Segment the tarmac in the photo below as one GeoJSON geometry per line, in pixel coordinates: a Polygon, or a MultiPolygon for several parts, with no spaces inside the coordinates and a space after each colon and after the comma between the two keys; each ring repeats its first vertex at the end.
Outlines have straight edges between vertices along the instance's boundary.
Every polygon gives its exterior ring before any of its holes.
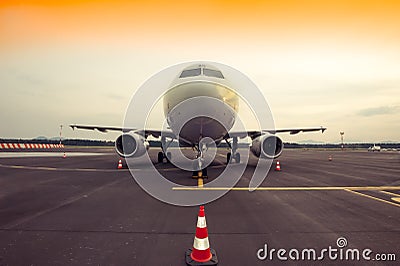
{"type": "MultiPolygon", "coordinates": [[[[219,199],[205,205],[210,246],[216,250],[220,265],[272,265],[285,263],[291,265],[311,265],[321,263],[328,265],[397,265],[400,260],[400,152],[381,152],[325,150],[287,150],[279,157],[282,171],[271,170],[259,189],[252,192],[248,192],[248,185],[257,159],[252,156],[244,174],[234,189],[219,199]],[[348,249],[360,249],[360,260],[340,259],[340,253],[336,259],[319,252],[330,247],[344,252],[348,249]],[[300,258],[305,248],[317,250],[316,260],[300,258]],[[268,252],[275,250],[271,257],[260,260],[256,254],[263,255],[266,244],[268,252]],[[289,250],[299,250],[300,256],[299,260],[288,258],[289,250]],[[361,257],[361,251],[370,248],[369,261],[361,257]],[[287,260],[283,261],[277,255],[278,249],[284,249],[287,260]],[[338,239],[345,241],[345,245],[339,247],[338,239]],[[384,258],[392,261],[377,261],[384,258]]],[[[185,265],[185,251],[192,247],[196,226],[198,207],[179,207],[160,202],[142,190],[132,177],[124,161],[124,169],[116,169],[119,158],[112,149],[67,149],[67,158],[62,158],[59,150],[55,157],[34,157],[0,158],[0,265],[185,265]],[[98,156],[72,156],[74,152],[98,153],[98,156]]],[[[170,180],[176,180],[195,187],[198,181],[191,178],[191,173],[174,168],[170,163],[156,164],[156,168],[170,180]]],[[[223,170],[226,150],[222,149],[208,171],[210,178],[203,183],[211,182],[223,170]]],[[[156,161],[158,149],[154,148],[149,151],[150,156],[156,161]]]]}

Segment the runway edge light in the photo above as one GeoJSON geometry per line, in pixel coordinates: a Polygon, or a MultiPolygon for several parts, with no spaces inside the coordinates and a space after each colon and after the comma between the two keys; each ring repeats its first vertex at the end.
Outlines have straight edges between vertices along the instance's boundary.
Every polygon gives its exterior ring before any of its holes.
{"type": "Polygon", "coordinates": [[[186,264],[190,266],[211,265],[218,265],[218,259],[215,250],[210,248],[208,237],[208,233],[205,215],[204,206],[200,206],[198,215],[196,231],[193,246],[194,247],[187,250],[185,256],[186,260],[186,264]]]}

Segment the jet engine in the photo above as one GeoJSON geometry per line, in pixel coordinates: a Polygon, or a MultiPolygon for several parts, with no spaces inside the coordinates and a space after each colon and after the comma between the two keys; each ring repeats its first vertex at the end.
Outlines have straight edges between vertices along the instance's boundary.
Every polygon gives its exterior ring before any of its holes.
{"type": "Polygon", "coordinates": [[[125,158],[132,157],[139,157],[143,155],[148,150],[149,146],[149,144],[143,136],[133,133],[124,133],[117,138],[115,142],[115,147],[117,152],[120,156],[125,158]]]}
{"type": "Polygon", "coordinates": [[[278,137],[274,135],[269,134],[265,134],[253,139],[250,149],[253,154],[258,157],[266,158],[270,159],[274,159],[280,156],[282,152],[283,148],[283,144],[282,140],[278,137]]]}

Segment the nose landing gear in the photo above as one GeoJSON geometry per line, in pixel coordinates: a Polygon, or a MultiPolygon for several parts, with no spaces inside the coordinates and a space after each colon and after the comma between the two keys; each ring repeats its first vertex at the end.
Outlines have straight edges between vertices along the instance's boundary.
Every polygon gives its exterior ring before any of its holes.
{"type": "Polygon", "coordinates": [[[197,159],[193,161],[193,172],[192,177],[195,178],[208,178],[207,167],[203,167],[204,157],[204,155],[208,148],[207,145],[203,144],[200,144],[200,148],[199,146],[193,147],[196,149],[197,153],[197,159]]]}

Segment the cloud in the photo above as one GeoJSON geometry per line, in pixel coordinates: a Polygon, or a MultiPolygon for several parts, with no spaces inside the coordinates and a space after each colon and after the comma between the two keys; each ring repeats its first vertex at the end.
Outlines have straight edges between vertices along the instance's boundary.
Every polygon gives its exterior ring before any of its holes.
{"type": "Polygon", "coordinates": [[[399,112],[400,110],[400,106],[379,106],[381,107],[368,108],[360,110],[357,114],[361,116],[366,116],[366,117],[370,116],[381,115],[393,114],[399,112]]]}

